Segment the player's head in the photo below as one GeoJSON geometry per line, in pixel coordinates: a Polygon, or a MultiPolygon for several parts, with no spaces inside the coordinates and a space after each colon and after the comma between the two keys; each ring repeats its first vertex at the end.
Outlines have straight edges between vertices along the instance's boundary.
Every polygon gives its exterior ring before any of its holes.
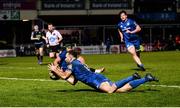
{"type": "Polygon", "coordinates": [[[39,29],[38,25],[34,25],[34,31],[38,31],[39,29]]]}
{"type": "Polygon", "coordinates": [[[67,45],[60,47],[60,51],[62,51],[66,50],[67,52],[71,50],[72,50],[72,46],[68,45],[67,45]]]}
{"type": "Polygon", "coordinates": [[[66,59],[64,60],[68,63],[70,63],[72,60],[77,58],[77,52],[73,51],[75,50],[71,50],[67,52],[69,53],[66,54],[66,59]]]}
{"type": "Polygon", "coordinates": [[[119,14],[119,16],[123,22],[124,21],[127,19],[127,15],[126,11],[122,10],[124,11],[121,11],[119,14]]]}
{"type": "Polygon", "coordinates": [[[48,29],[49,31],[53,31],[54,29],[54,27],[52,23],[49,23],[48,25],[48,29]]]}
{"type": "Polygon", "coordinates": [[[72,50],[72,46],[70,44],[66,44],[68,45],[65,45],[67,51],[68,51],[72,50]]]}

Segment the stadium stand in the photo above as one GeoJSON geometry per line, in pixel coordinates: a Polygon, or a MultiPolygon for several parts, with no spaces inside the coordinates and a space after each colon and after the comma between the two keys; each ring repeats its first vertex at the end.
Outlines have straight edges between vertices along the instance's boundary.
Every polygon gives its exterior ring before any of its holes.
{"type": "MultiPolygon", "coordinates": [[[[179,1],[173,0],[165,0],[161,1],[153,0],[12,0],[0,0],[0,24],[2,25],[0,28],[0,41],[6,41],[8,46],[10,46],[14,49],[20,49],[21,44],[27,49],[32,49],[27,47],[32,45],[30,38],[32,26],[36,24],[40,25],[40,29],[46,30],[49,22],[53,23],[60,32],[62,32],[64,38],[63,43],[66,44],[71,44],[77,46],[94,46],[98,46],[105,45],[107,39],[110,34],[112,35],[112,45],[116,46],[120,43],[117,32],[116,27],[119,20],[118,15],[119,11],[124,10],[128,13],[130,18],[134,18],[141,25],[143,30],[140,34],[142,38],[142,42],[145,48],[145,51],[170,50],[174,49],[174,45],[169,49],[168,39],[171,34],[172,36],[172,40],[176,41],[174,37],[180,34],[179,27],[180,29],[180,16],[179,12],[180,8],[179,1]],[[152,9],[152,7],[155,2],[158,6],[152,9]]],[[[110,51],[115,52],[114,49],[120,49],[116,52],[125,52],[123,45],[121,47],[115,48],[111,45],[110,51]]],[[[25,55],[32,54],[34,52],[25,54],[25,55]]]]}

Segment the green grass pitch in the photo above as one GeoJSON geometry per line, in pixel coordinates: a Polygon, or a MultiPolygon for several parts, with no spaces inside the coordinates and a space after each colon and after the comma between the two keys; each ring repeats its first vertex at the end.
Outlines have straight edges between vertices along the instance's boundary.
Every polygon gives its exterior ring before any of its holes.
{"type": "Polygon", "coordinates": [[[100,55],[82,55],[84,56],[89,67],[99,68],[100,67],[105,67],[106,71],[103,74],[113,81],[116,81],[125,77],[137,71],[143,76],[148,72],[150,72],[159,78],[160,82],[156,83],[147,83],[127,93],[117,93],[111,94],[101,93],[79,82],[74,86],[68,84],[68,83],[61,80],[59,81],[51,81],[48,75],[47,64],[53,60],[46,57],[44,57],[44,64],[40,66],[37,63],[36,57],[27,57],[5,58],[0,58],[0,107],[73,107],[138,107],[180,107],[180,51],[173,51],[171,52],[148,52],[142,53],[142,60],[147,70],[146,72],[142,72],[137,69],[136,65],[129,54],[122,54],[100,55]]]}

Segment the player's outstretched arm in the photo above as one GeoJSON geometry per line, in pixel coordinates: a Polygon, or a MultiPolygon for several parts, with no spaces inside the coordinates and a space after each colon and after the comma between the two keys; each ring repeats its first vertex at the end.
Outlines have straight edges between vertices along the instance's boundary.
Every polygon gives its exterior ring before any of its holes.
{"type": "Polygon", "coordinates": [[[74,75],[70,75],[67,80],[66,78],[66,81],[72,85],[74,85],[79,81],[75,79],[74,75]]]}
{"type": "Polygon", "coordinates": [[[53,62],[54,65],[58,65],[60,63],[61,59],[58,55],[55,60],[53,62]]]}
{"type": "Polygon", "coordinates": [[[66,79],[70,76],[72,72],[71,71],[63,72],[62,68],[61,70],[60,67],[57,65],[53,65],[52,63],[48,65],[48,67],[50,71],[54,71],[55,73],[56,74],[61,78],[65,80],[66,79]]]}

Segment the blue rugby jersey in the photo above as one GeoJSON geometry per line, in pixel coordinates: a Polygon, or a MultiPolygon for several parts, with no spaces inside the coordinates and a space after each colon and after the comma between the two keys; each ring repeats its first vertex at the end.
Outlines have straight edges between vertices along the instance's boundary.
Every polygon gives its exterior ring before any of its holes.
{"type": "Polygon", "coordinates": [[[126,33],[127,28],[129,31],[132,31],[136,29],[136,26],[137,24],[134,20],[130,19],[125,20],[127,21],[122,21],[118,23],[118,27],[122,32],[124,41],[127,42],[133,41],[138,39],[138,35],[136,33],[130,34],[131,33],[126,33]]]}
{"type": "Polygon", "coordinates": [[[94,88],[98,89],[101,84],[101,83],[106,82],[107,82],[111,83],[111,81],[104,76],[103,75],[92,72],[87,66],[83,64],[79,61],[75,59],[75,61],[74,59],[71,63],[72,67],[72,71],[71,69],[73,75],[74,75],[76,79],[94,88]]]}
{"type": "Polygon", "coordinates": [[[59,64],[59,65],[63,70],[64,72],[67,68],[67,64],[65,60],[66,58],[67,50],[63,50],[59,55],[59,56],[61,60],[59,64]]]}

